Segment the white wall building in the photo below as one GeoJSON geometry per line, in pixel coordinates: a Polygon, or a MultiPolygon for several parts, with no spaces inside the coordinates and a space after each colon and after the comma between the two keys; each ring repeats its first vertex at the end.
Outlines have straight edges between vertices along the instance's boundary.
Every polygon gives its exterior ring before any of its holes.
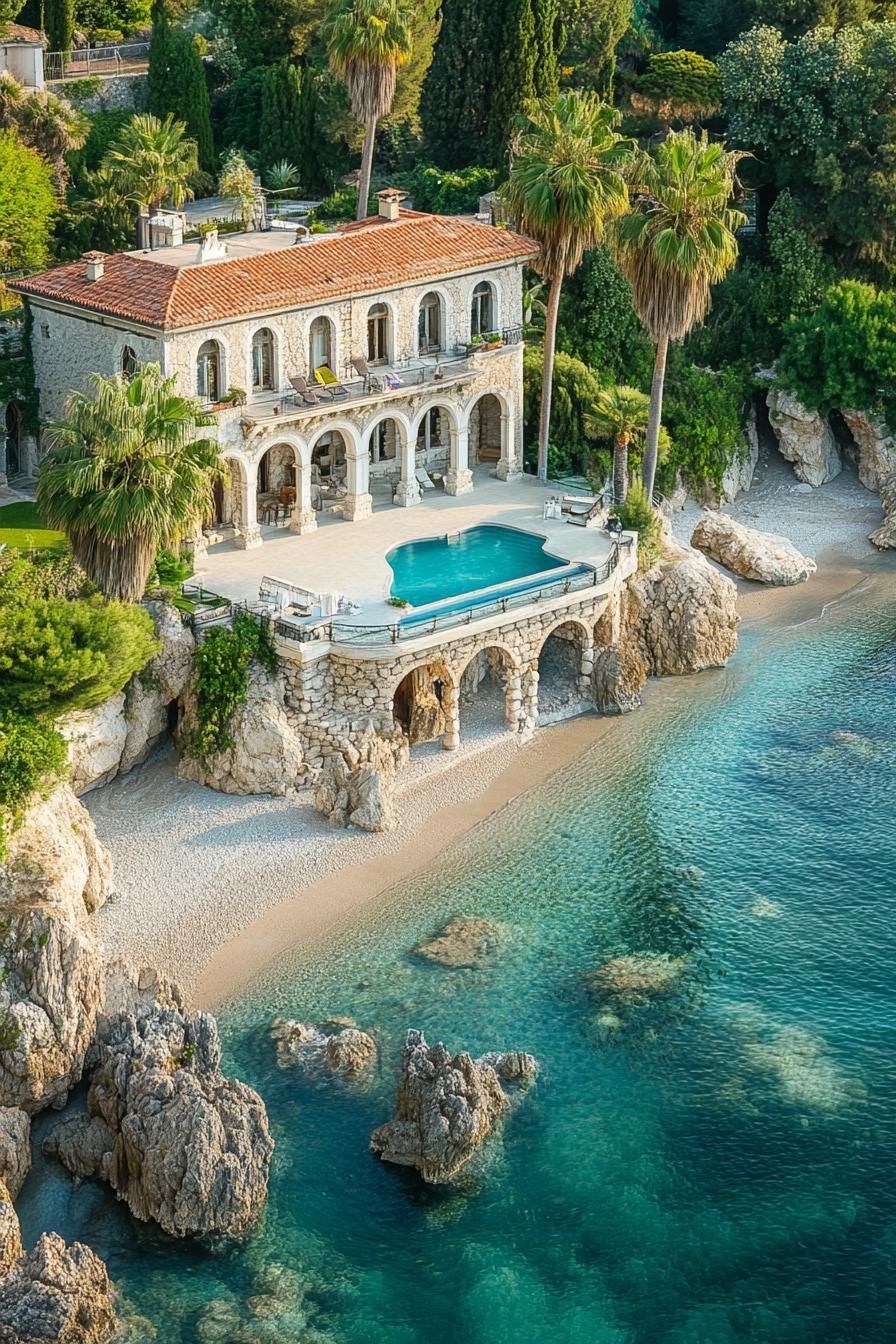
{"type": "Polygon", "coordinates": [[[12,23],[0,33],[0,72],[6,71],[27,88],[42,89],[45,83],[44,68],[44,53],[47,43],[45,35],[40,31],[12,23]]]}
{"type": "Polygon", "coordinates": [[[350,521],[370,514],[372,482],[403,507],[419,502],[422,469],[454,495],[473,489],[472,468],[482,464],[504,479],[522,470],[522,271],[537,251],[530,239],[470,218],[427,215],[400,209],[398,193],[383,192],[378,215],[327,234],[300,236],[284,231],[247,233],[142,252],[96,254],[12,285],[31,304],[34,365],[42,421],[61,416],[68,391],[88,388],[91,373],[129,373],[139,362],[156,361],[181,389],[215,411],[222,454],[231,464],[231,485],[218,493],[212,535],[234,536],[242,546],[260,545],[259,515],[301,533],[315,528],[317,510],[332,504],[350,521]]]}

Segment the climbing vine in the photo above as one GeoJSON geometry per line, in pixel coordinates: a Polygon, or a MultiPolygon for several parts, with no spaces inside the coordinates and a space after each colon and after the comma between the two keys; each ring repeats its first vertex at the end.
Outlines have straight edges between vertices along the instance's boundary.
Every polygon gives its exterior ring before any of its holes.
{"type": "Polygon", "coordinates": [[[230,629],[218,627],[211,629],[194,654],[196,701],[196,725],[186,741],[186,754],[203,761],[235,745],[231,730],[234,713],[247,697],[249,669],[253,661],[258,661],[270,674],[276,670],[277,657],[268,623],[244,614],[236,614],[230,629]]]}

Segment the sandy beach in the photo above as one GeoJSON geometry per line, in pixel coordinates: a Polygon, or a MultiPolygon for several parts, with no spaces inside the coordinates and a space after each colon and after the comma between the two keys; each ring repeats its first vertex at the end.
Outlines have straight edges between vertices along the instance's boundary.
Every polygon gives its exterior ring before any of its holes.
{"type": "MultiPolygon", "coordinates": [[[[607,733],[639,734],[671,698],[699,694],[700,676],[655,681],[648,686],[642,711],[620,718],[582,717],[541,730],[523,746],[490,719],[467,722],[458,753],[425,748],[402,777],[398,795],[399,826],[387,835],[333,830],[305,800],[225,796],[177,778],[174,750],[160,751],[141,767],[83,799],[114,858],[117,894],[97,917],[106,948],[157,966],[178,980],[199,1007],[212,1007],[234,994],[299,943],[314,941],[351,921],[371,915],[378,897],[402,878],[424,869],[475,825],[588,750],[607,733]]],[[[797,588],[771,590],[741,582],[739,607],[744,624],[791,626],[825,618],[852,593],[896,590],[896,555],[881,556],[865,539],[880,518],[879,502],[848,473],[809,495],[797,489],[790,469],[777,456],[760,466],[755,488],[729,508],[730,514],[751,525],[786,535],[819,562],[817,575],[797,588]]],[[[691,504],[673,518],[673,531],[687,541],[701,510],[691,504]]]]}

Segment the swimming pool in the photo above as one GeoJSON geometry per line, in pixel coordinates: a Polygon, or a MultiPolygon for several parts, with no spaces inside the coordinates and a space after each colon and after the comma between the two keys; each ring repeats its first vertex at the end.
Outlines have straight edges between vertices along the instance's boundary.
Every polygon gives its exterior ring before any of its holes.
{"type": "Polygon", "coordinates": [[[528,532],[495,524],[484,524],[440,537],[404,543],[391,550],[386,557],[394,576],[390,591],[392,596],[402,598],[416,607],[541,573],[566,567],[569,563],[544,551],[544,539],[528,532]]]}

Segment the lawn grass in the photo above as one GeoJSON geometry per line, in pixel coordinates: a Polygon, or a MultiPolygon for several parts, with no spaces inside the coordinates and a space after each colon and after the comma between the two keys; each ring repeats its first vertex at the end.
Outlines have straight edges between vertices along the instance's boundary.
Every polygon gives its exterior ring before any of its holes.
{"type": "Polygon", "coordinates": [[[6,543],[10,549],[28,551],[39,550],[57,554],[65,553],[69,546],[63,533],[44,528],[33,503],[25,501],[0,506],[0,544],[6,543]]]}

